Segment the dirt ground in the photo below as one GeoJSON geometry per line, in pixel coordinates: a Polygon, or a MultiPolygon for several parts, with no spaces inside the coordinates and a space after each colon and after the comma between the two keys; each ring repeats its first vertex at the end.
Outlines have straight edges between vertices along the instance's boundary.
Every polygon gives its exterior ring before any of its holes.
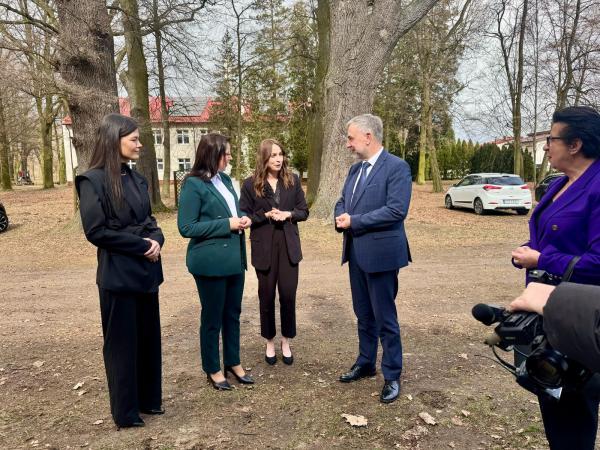
{"type": "Polygon", "coordinates": [[[481,342],[489,330],[471,318],[470,309],[477,302],[505,304],[521,290],[524,275],[510,265],[509,252],[527,238],[527,218],[506,212],[479,217],[468,211],[443,209],[443,194],[430,194],[431,186],[415,187],[407,227],[414,263],[401,271],[398,306],[405,359],[400,400],[385,406],[377,399],[383,382],[382,375],[347,385],[337,382],[338,375],[348,369],[356,358],[357,338],[346,266],[340,266],[341,237],[330,226],[313,219],[301,225],[303,252],[297,305],[298,335],[293,344],[295,365],[266,365],[260,336],[256,277],[252,270],[247,272],[242,318],[242,362],[258,381],[254,387],[219,393],[208,384],[199,364],[199,302],[194,283],[185,266],[185,240],[177,234],[175,212],[157,215],[166,236],[163,258],[165,281],[160,292],[163,347],[164,416],[146,417],[146,428],[118,431],[111,420],[101,351],[102,341],[95,275],[95,250],[77,229],[70,228],[72,197],[70,187],[44,191],[29,186],[0,194],[12,221],[9,230],[0,236],[0,448],[187,449],[223,448],[376,449],[498,449],[547,448],[536,398],[517,386],[509,375],[486,357],[492,354],[481,342]],[[364,415],[369,425],[359,428],[348,425],[341,414],[364,415]],[[418,415],[426,411],[437,423],[429,426],[418,415]]]}

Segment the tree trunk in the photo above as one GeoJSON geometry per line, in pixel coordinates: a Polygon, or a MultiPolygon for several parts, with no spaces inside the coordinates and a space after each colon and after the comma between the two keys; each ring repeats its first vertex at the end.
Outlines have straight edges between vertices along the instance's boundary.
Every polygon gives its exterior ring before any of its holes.
{"type": "Polygon", "coordinates": [[[169,115],[166,95],[164,66],[163,57],[162,34],[160,27],[160,18],[157,0],[153,0],[153,9],[154,27],[155,43],[157,58],[159,92],[161,105],[162,146],[163,150],[163,173],[162,196],[167,198],[170,197],[170,174],[171,170],[170,137],[170,132],[169,115]]]}
{"type": "Polygon", "coordinates": [[[3,190],[12,190],[11,178],[10,175],[9,152],[9,148],[4,111],[4,103],[2,95],[0,95],[0,184],[3,190]]]}
{"type": "Polygon", "coordinates": [[[432,114],[430,108],[427,120],[427,138],[428,150],[430,157],[430,167],[432,183],[432,192],[439,193],[443,191],[442,183],[437,156],[437,151],[433,137],[433,133],[432,114]]]}
{"type": "Polygon", "coordinates": [[[327,73],[329,63],[330,41],[330,9],[329,0],[318,0],[318,4],[316,12],[318,39],[318,44],[317,61],[315,71],[315,82],[312,100],[313,104],[311,109],[308,162],[308,172],[307,201],[311,205],[315,200],[320,180],[321,160],[323,152],[323,123],[321,119],[323,115],[323,97],[325,77],[327,73]]]}
{"type": "Polygon", "coordinates": [[[418,168],[416,182],[419,186],[425,184],[426,180],[426,167],[427,161],[426,157],[428,148],[428,134],[430,131],[428,124],[428,119],[431,115],[430,111],[431,107],[431,96],[430,83],[428,77],[428,68],[426,63],[422,66],[421,85],[421,107],[420,118],[419,141],[419,151],[418,168]]]}
{"type": "Polygon", "coordinates": [[[346,136],[345,123],[354,116],[371,111],[377,85],[384,67],[400,37],[416,24],[438,0],[414,1],[406,7],[396,0],[383,0],[375,2],[351,2],[339,0],[330,0],[330,23],[328,65],[325,77],[322,97],[323,111],[321,118],[322,135],[321,144],[323,150],[317,197],[310,211],[317,217],[328,219],[332,217],[334,205],[339,196],[353,158],[344,148],[346,136]]]}
{"type": "Polygon", "coordinates": [[[117,88],[114,60],[114,44],[105,0],[55,0],[60,25],[59,42],[59,68],[63,83],[62,87],[65,92],[72,122],[73,136],[72,140],[77,156],[79,173],[87,170],[96,139],[96,131],[104,115],[119,112],[117,88]]]}
{"type": "Polygon", "coordinates": [[[161,200],[154,142],[150,119],[148,79],[146,60],[143,51],[142,35],[137,0],[121,0],[120,4],[123,11],[123,26],[128,65],[126,73],[126,86],[129,96],[131,116],[138,121],[141,141],[144,147],[136,166],[137,170],[147,178],[150,198],[153,211],[166,209],[161,200]]]}
{"type": "Polygon", "coordinates": [[[58,160],[59,184],[63,185],[67,183],[66,172],[65,149],[64,148],[64,135],[58,133],[58,127],[54,123],[54,133],[56,144],[57,151],[58,155],[58,160]]]}

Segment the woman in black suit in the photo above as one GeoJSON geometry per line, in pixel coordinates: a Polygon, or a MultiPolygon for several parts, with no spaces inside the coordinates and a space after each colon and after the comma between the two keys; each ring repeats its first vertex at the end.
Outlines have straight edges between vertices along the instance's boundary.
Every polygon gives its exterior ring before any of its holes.
{"type": "Polygon", "coordinates": [[[281,347],[284,363],[289,365],[294,363],[289,341],[296,336],[295,302],[298,280],[298,265],[302,258],[297,222],[306,220],[309,214],[299,177],[290,172],[286,156],[282,146],[274,139],[262,140],[258,153],[254,175],[245,180],[241,192],[240,207],[252,220],[250,237],[251,245],[251,261],[257,273],[260,308],[261,336],[267,340],[265,359],[268,364],[272,365],[276,363],[274,338],[276,334],[275,317],[275,294],[277,288],[279,295],[281,326],[281,347]]]}
{"type": "Polygon", "coordinates": [[[138,159],[142,145],[139,140],[138,124],[132,119],[118,114],[105,115],[99,128],[89,170],[76,178],[75,182],[79,197],[81,218],[86,238],[98,248],[97,284],[99,289],[100,308],[104,341],[103,354],[108,383],[111,412],[117,427],[144,427],[140,414],[163,414],[161,384],[161,345],[158,292],[163,279],[160,252],[165,239],[152,214],[146,179],[127,166],[127,162],[138,159]]]}

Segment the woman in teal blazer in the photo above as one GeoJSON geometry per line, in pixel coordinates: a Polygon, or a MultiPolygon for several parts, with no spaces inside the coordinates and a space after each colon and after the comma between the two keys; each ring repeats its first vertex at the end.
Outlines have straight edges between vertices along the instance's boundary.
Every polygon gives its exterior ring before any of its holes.
{"type": "Polygon", "coordinates": [[[225,136],[215,133],[210,133],[202,137],[197,148],[194,164],[181,189],[178,211],[178,228],[181,235],[190,239],[187,251],[186,261],[189,272],[194,276],[201,301],[200,340],[202,367],[214,389],[230,391],[231,387],[226,378],[229,371],[241,383],[254,384],[252,377],[246,374],[240,363],[240,315],[245,273],[247,267],[244,234],[244,230],[251,226],[251,219],[240,214],[239,203],[230,178],[223,171],[231,159],[230,144],[225,136]],[[224,374],[221,369],[219,350],[219,336],[222,332],[224,374]]]}

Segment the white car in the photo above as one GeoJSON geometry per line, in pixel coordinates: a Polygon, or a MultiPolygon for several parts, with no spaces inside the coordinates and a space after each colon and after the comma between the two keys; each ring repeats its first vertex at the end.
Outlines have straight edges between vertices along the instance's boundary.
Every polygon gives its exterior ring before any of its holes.
{"type": "Polygon", "coordinates": [[[450,209],[457,207],[472,208],[479,216],[489,210],[512,209],[521,215],[526,215],[532,209],[532,195],[528,186],[518,175],[501,173],[477,173],[468,175],[459,182],[448,189],[445,198],[445,208],[450,209]]]}

